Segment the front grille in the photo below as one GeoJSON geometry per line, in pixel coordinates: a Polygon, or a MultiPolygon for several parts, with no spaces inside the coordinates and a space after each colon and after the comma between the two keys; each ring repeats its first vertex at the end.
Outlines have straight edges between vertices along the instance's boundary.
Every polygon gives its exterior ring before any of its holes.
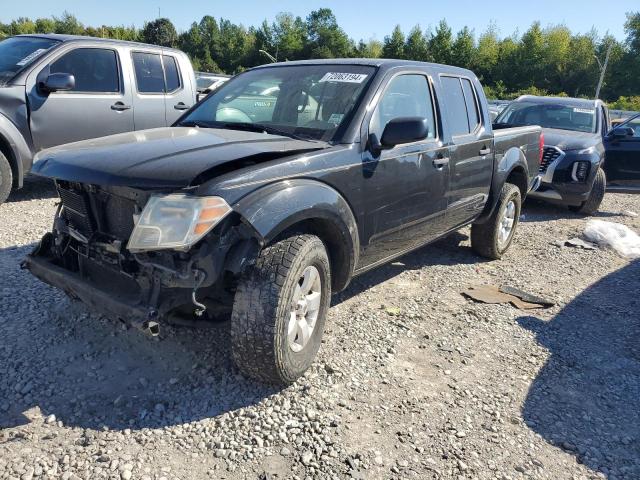
{"type": "Polygon", "coordinates": [[[62,202],[63,210],[63,214],[71,228],[86,237],[88,238],[95,232],[94,224],[91,217],[89,205],[86,192],[69,188],[64,188],[58,185],[58,193],[62,202]]]}
{"type": "Polygon", "coordinates": [[[551,163],[561,156],[564,153],[556,147],[550,146],[545,146],[543,152],[543,156],[542,160],[540,164],[539,171],[541,173],[545,173],[551,163]]]}
{"type": "Polygon", "coordinates": [[[134,201],[102,191],[86,191],[80,186],[59,183],[58,192],[63,207],[62,212],[70,227],[87,238],[91,237],[94,233],[102,233],[116,238],[125,241],[130,237],[134,227],[134,215],[136,211],[136,205],[134,201]]]}
{"type": "Polygon", "coordinates": [[[136,212],[136,206],[133,201],[110,194],[104,203],[105,232],[121,240],[127,240],[132,234],[134,226],[134,215],[136,212]]]}

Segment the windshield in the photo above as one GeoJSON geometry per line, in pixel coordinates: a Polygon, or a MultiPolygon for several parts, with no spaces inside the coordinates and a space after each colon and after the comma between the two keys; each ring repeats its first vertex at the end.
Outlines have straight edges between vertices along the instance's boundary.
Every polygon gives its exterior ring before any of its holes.
{"type": "Polygon", "coordinates": [[[522,102],[512,102],[497,118],[494,124],[510,126],[538,125],[544,128],[550,128],[592,133],[596,133],[596,112],[594,108],[578,107],[556,104],[547,104],[524,101],[522,102]]]}
{"type": "Polygon", "coordinates": [[[375,71],[374,67],[351,65],[326,65],[281,66],[248,71],[223,84],[218,90],[180,121],[179,125],[193,125],[216,128],[250,128],[257,131],[262,127],[267,131],[293,136],[326,141],[333,139],[338,128],[349,118],[375,71]]]}
{"type": "Polygon", "coordinates": [[[4,84],[14,77],[18,72],[41,56],[46,51],[59,42],[56,40],[34,37],[12,37],[7,39],[0,41],[0,84],[4,84]]]}

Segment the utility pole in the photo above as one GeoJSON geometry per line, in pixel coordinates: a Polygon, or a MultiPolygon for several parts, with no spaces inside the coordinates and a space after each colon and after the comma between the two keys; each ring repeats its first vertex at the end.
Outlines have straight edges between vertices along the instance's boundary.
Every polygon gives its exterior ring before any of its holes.
{"type": "Polygon", "coordinates": [[[595,100],[599,99],[601,90],[608,65],[613,44],[613,42],[609,42],[605,58],[604,65],[600,62],[600,59],[596,56],[598,55],[594,55],[597,61],[600,68],[600,76],[595,95],[595,100]]]}

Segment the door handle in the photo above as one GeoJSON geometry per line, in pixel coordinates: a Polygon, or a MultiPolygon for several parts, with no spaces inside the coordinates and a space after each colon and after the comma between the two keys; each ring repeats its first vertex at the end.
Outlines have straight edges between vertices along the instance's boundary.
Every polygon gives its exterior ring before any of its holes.
{"type": "Polygon", "coordinates": [[[116,102],[115,104],[111,105],[110,109],[117,111],[123,111],[131,109],[131,107],[130,105],[126,105],[122,102],[116,102]]]}
{"type": "Polygon", "coordinates": [[[484,148],[479,151],[479,155],[484,156],[489,155],[491,153],[491,149],[489,148],[484,148]]]}
{"type": "Polygon", "coordinates": [[[432,161],[433,165],[436,169],[440,170],[445,166],[449,164],[450,159],[447,157],[443,157],[441,158],[437,158],[432,161]]]}
{"type": "Polygon", "coordinates": [[[180,102],[175,105],[174,104],[174,109],[179,110],[186,110],[190,108],[191,107],[182,102],[180,102]]]}

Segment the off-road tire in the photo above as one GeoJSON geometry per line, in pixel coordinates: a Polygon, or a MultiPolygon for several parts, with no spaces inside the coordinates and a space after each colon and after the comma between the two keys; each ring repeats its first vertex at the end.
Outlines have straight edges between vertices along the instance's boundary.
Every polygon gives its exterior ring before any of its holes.
{"type": "Polygon", "coordinates": [[[606,191],[606,174],[602,168],[598,168],[592,189],[587,200],[578,206],[569,206],[568,208],[573,212],[585,215],[591,215],[597,212],[604,198],[606,191]]]}
{"type": "Polygon", "coordinates": [[[11,167],[6,157],[0,152],[0,205],[4,203],[8,198],[12,188],[13,182],[13,177],[11,167]]]}
{"type": "Polygon", "coordinates": [[[508,249],[513,240],[519,221],[522,203],[521,193],[518,187],[509,183],[505,183],[501,190],[495,210],[489,219],[485,222],[481,224],[473,224],[471,228],[471,244],[472,248],[477,254],[490,259],[500,259],[508,249]],[[498,240],[501,222],[508,203],[513,200],[516,209],[513,226],[510,235],[505,245],[500,245],[498,240]]]}
{"type": "Polygon", "coordinates": [[[253,266],[249,267],[240,279],[235,296],[231,321],[231,332],[232,354],[236,364],[244,375],[268,383],[285,385],[292,383],[311,366],[320,347],[327,312],[329,308],[331,293],[330,265],[324,244],[317,236],[299,233],[275,242],[262,250],[253,266]],[[295,352],[288,346],[287,331],[295,287],[304,269],[312,264],[319,271],[322,291],[319,314],[309,341],[300,352],[295,352]]]}

